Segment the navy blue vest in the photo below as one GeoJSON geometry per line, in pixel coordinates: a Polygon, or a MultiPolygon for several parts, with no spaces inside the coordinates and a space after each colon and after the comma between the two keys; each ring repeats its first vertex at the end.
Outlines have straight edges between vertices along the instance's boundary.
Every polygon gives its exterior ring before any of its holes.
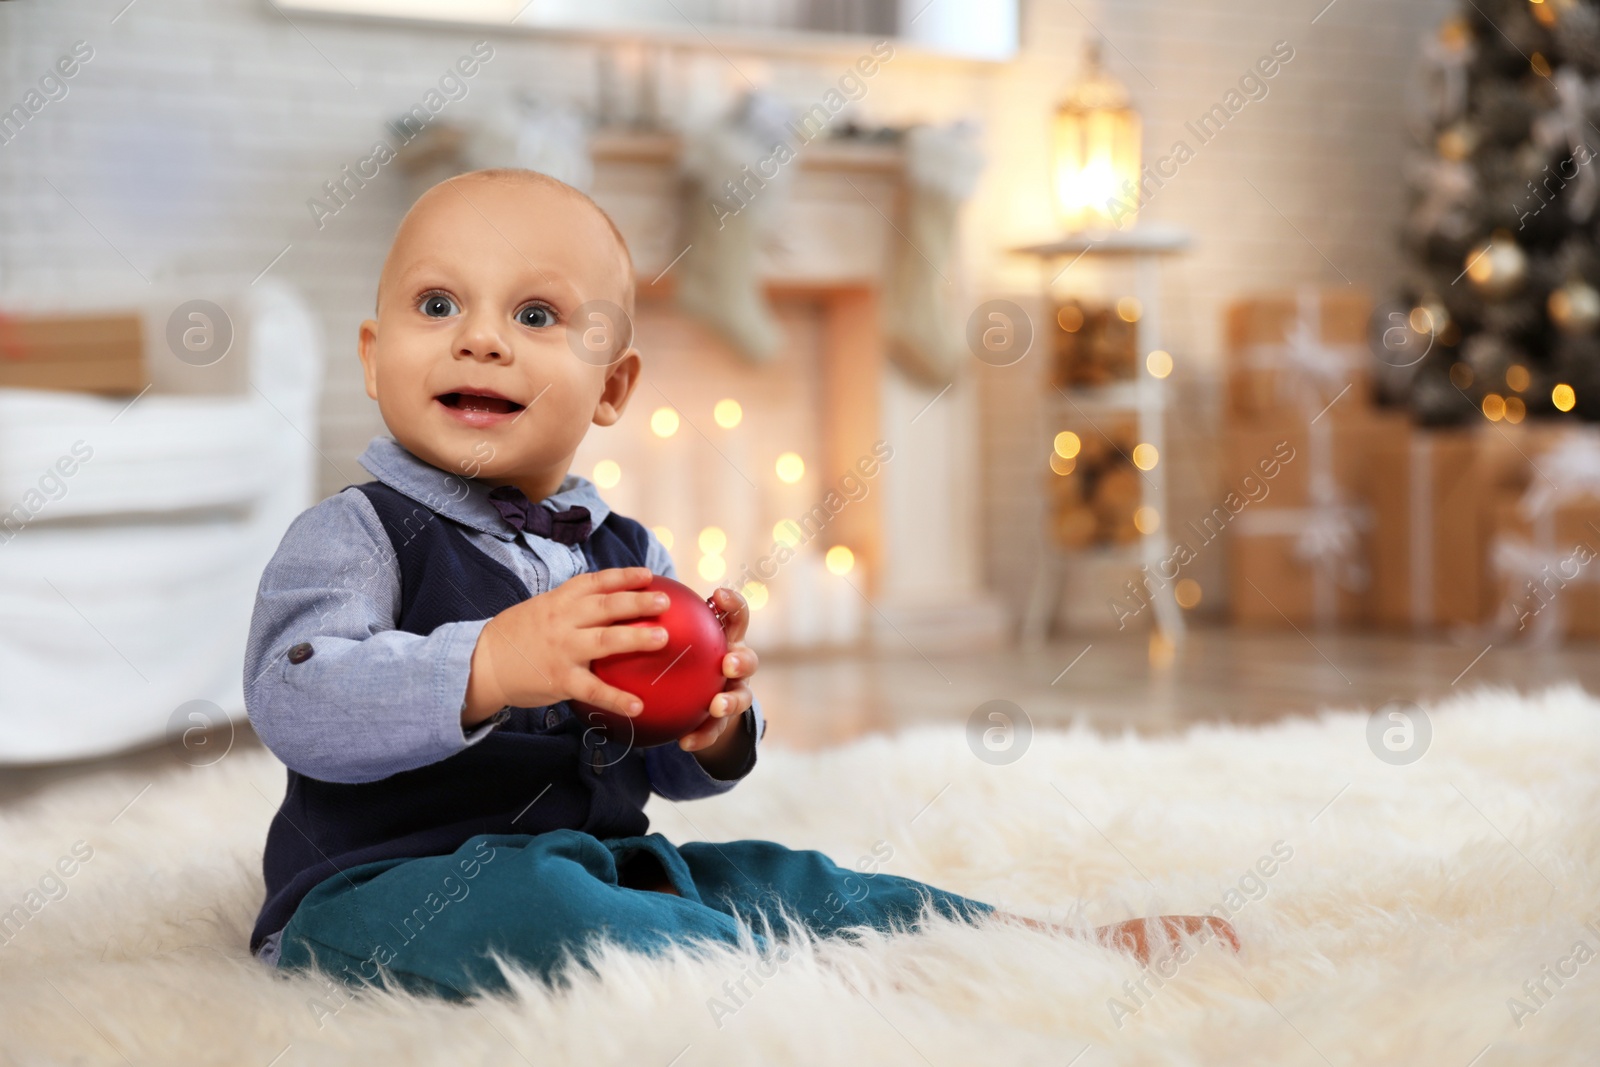
{"type": "MultiPolygon", "coordinates": [[[[651,790],[641,750],[620,753],[561,704],[551,712],[520,707],[479,742],[444,760],[369,783],[330,783],[288,770],[286,795],[269,829],[263,857],[266,899],[251,936],[251,951],[286,924],[303,897],[321,881],[351,867],[378,860],[446,855],[478,834],[536,834],[560,828],[577,829],[603,838],[645,834],[649,823],[642,810],[651,790]]],[[[531,595],[514,573],[472,545],[454,522],[377,481],[346,488],[366,494],[394,546],[400,575],[401,606],[397,629],[425,636],[444,623],[490,618],[531,595]]],[[[648,534],[639,523],[612,512],[583,545],[590,569],[646,565],[648,534]]]]}

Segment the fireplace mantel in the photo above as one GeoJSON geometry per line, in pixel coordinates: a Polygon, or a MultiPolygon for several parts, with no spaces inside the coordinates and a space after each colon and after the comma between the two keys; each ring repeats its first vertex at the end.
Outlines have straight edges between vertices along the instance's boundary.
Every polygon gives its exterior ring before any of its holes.
{"type": "MultiPolygon", "coordinates": [[[[829,535],[850,546],[864,565],[867,629],[874,643],[923,651],[987,644],[999,638],[1006,624],[997,602],[981,588],[975,452],[976,430],[970,391],[960,380],[946,394],[906,380],[885,358],[880,322],[881,297],[903,228],[904,158],[897,144],[820,140],[798,149],[781,225],[759,261],[759,277],[770,301],[803,300],[823,315],[818,373],[819,454],[810,458],[824,482],[832,482],[873,450],[874,441],[888,441],[895,451],[870,495],[840,512],[829,535]]],[[[595,173],[592,195],[612,216],[629,243],[639,280],[639,314],[667,306],[674,290],[672,267],[685,251],[686,188],[678,166],[683,142],[673,133],[602,131],[590,139],[595,173]]]]}
{"type": "MultiPolygon", "coordinates": [[[[760,273],[765,282],[789,286],[828,287],[880,286],[888,268],[891,239],[898,239],[890,220],[898,216],[903,179],[903,153],[898,145],[819,140],[801,147],[790,166],[796,168],[786,212],[792,220],[779,228],[772,245],[764,250],[760,273]]],[[[593,196],[609,211],[629,240],[640,281],[655,279],[685,250],[680,214],[684,209],[678,169],[681,140],[676,134],[611,131],[596,134],[590,141],[596,176],[593,196]]]]}

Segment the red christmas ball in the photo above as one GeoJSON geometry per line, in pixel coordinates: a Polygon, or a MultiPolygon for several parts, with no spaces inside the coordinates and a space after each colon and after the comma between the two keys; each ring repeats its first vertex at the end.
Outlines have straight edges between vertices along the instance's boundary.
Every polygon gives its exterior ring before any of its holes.
{"type": "Polygon", "coordinates": [[[589,669],[603,681],[640,698],[644,706],[640,715],[630,718],[574,700],[569,703],[582,721],[605,731],[610,740],[640,748],[673,742],[702,725],[710,716],[709,703],[726,685],[721,666],[728,649],[726,635],[711,603],[680,582],[657,575],[644,590],[668,594],[669,606],[659,615],[629,620],[626,625],[664,627],[669,638],[659,650],[622,653],[592,661],[589,669]]]}

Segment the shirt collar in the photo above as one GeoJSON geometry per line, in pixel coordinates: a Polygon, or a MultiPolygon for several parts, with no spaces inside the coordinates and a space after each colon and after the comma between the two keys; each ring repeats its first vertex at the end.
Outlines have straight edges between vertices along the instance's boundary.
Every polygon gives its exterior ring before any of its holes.
{"type": "MultiPolygon", "coordinates": [[[[488,497],[491,486],[475,478],[467,478],[433,466],[408,451],[391,437],[379,435],[373,439],[357,461],[379,481],[449,519],[505,541],[514,541],[519,532],[504,521],[488,497]]],[[[557,511],[580,504],[589,510],[593,528],[597,528],[610,515],[610,509],[589,479],[568,473],[556,492],[539,502],[557,511]]]]}

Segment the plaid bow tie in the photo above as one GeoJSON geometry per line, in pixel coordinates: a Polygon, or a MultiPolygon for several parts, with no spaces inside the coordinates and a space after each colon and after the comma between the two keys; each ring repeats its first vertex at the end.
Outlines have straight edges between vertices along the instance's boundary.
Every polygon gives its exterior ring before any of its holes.
{"type": "Polygon", "coordinates": [[[578,504],[558,512],[529,500],[523,492],[514,486],[505,485],[494,488],[489,494],[489,500],[507,523],[519,530],[569,545],[579,544],[588,538],[592,530],[589,509],[578,504]]]}

